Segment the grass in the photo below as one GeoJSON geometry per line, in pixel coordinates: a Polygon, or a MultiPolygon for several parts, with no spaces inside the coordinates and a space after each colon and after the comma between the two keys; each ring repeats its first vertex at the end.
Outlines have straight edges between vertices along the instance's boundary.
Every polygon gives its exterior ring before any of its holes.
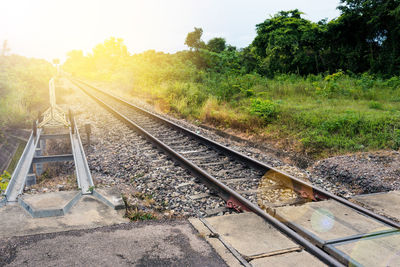
{"type": "Polygon", "coordinates": [[[181,85],[187,89],[178,90],[176,83],[173,90],[165,91],[163,99],[168,99],[170,106],[169,111],[186,118],[198,120],[222,128],[233,128],[241,131],[264,135],[278,141],[282,139],[289,138],[299,145],[297,149],[317,158],[339,153],[383,149],[400,149],[400,102],[398,96],[400,92],[400,83],[388,86],[389,81],[367,76],[351,77],[340,72],[325,77],[317,76],[302,77],[294,75],[286,75],[278,76],[273,79],[259,78],[256,82],[239,84],[236,95],[225,101],[210,92],[205,100],[197,104],[199,85],[195,86],[181,85]]]}
{"type": "MultiPolygon", "coordinates": [[[[147,220],[153,220],[157,219],[157,217],[154,213],[148,212],[141,210],[135,205],[131,205],[129,204],[126,196],[122,194],[122,198],[124,202],[125,206],[125,213],[124,217],[129,219],[130,221],[147,220]]],[[[154,201],[150,195],[144,194],[138,193],[140,194],[134,195],[137,197],[143,200],[151,200],[153,204],[155,202],[154,201]]]]}
{"type": "Polygon", "coordinates": [[[7,169],[7,172],[12,174],[23,152],[26,145],[26,143],[24,142],[20,142],[18,145],[17,149],[7,169]]]}
{"type": "Polygon", "coordinates": [[[5,170],[1,176],[0,174],[0,194],[4,192],[6,189],[11,178],[11,175],[6,171],[5,170]]]}
{"type": "Polygon", "coordinates": [[[105,75],[95,70],[79,73],[85,78],[110,84],[104,86],[124,97],[128,96],[141,98],[154,106],[161,111],[199,123],[204,123],[222,129],[233,129],[237,132],[260,137],[275,143],[292,145],[284,148],[307,154],[309,157],[320,158],[341,153],[387,149],[400,149],[400,77],[385,79],[365,73],[357,75],[340,71],[335,73],[303,76],[292,74],[278,74],[273,78],[267,78],[255,73],[243,74],[240,70],[228,69],[221,71],[210,69],[199,69],[189,61],[179,60],[179,55],[158,54],[150,51],[126,59],[126,67],[105,75]]]}

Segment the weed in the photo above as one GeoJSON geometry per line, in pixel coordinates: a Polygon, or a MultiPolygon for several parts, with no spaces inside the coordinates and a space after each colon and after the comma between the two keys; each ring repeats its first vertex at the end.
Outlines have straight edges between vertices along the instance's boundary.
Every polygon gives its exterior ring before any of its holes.
{"type": "Polygon", "coordinates": [[[371,101],[368,103],[368,107],[372,109],[383,110],[383,108],[382,104],[376,101],[371,101]]]}
{"type": "Polygon", "coordinates": [[[157,219],[157,217],[155,214],[147,212],[140,210],[137,206],[133,206],[129,204],[126,195],[122,194],[122,200],[124,201],[125,207],[125,213],[124,217],[130,219],[131,221],[144,220],[150,220],[157,219]]]}
{"type": "Polygon", "coordinates": [[[11,175],[6,171],[5,170],[1,176],[0,174],[0,194],[5,191],[11,178],[11,175]]]}
{"type": "Polygon", "coordinates": [[[270,122],[276,118],[277,118],[279,111],[279,105],[276,103],[270,100],[263,100],[258,98],[253,100],[251,104],[250,111],[251,113],[260,117],[266,122],[270,122]]]}

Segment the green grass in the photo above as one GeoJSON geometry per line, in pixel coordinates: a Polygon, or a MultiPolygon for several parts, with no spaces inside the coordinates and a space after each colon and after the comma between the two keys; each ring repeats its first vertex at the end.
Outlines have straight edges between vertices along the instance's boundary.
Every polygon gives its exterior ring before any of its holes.
{"type": "MultiPolygon", "coordinates": [[[[268,78],[255,73],[245,73],[239,68],[199,68],[185,57],[185,53],[170,55],[148,51],[124,60],[126,66],[106,75],[96,70],[94,62],[87,58],[87,68],[93,70],[79,73],[82,77],[110,84],[109,89],[124,97],[129,96],[139,97],[156,106],[159,110],[200,123],[205,123],[223,129],[234,129],[247,134],[260,136],[277,143],[290,143],[295,150],[316,158],[342,153],[383,149],[400,149],[400,77],[385,79],[365,73],[357,75],[340,71],[334,73],[303,76],[292,74],[278,74],[273,78],[268,78]],[[291,142],[280,142],[287,140],[291,142]]],[[[74,72],[71,64],[67,71],[74,72]]]]}
{"type": "Polygon", "coordinates": [[[11,175],[6,171],[5,170],[1,176],[0,174],[0,195],[5,191],[11,178],[11,175]]]}
{"type": "Polygon", "coordinates": [[[18,145],[17,149],[7,169],[7,172],[12,174],[23,152],[26,144],[25,142],[20,142],[18,145]]]}
{"type": "Polygon", "coordinates": [[[301,150],[316,157],[348,152],[383,149],[399,149],[400,145],[400,89],[399,85],[389,86],[387,80],[382,80],[364,75],[360,77],[350,77],[340,72],[326,77],[318,76],[301,77],[296,75],[282,75],[272,79],[261,78],[256,75],[253,82],[248,76],[241,79],[236,77],[236,92],[218,98],[218,94],[210,90],[204,101],[196,101],[200,85],[192,85],[184,84],[172,91],[167,91],[166,95],[172,96],[169,101],[172,111],[183,117],[192,118],[224,128],[235,128],[248,132],[264,133],[277,139],[290,138],[301,144],[301,150]]]}

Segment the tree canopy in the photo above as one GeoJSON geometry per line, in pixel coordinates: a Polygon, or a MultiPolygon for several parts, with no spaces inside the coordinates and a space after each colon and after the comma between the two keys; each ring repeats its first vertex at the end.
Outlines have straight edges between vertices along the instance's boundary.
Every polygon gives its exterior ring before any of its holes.
{"type": "Polygon", "coordinates": [[[225,39],[220,37],[216,37],[209,40],[207,44],[207,49],[213,52],[219,53],[225,50],[226,48],[226,41],[225,39]]]}
{"type": "Polygon", "coordinates": [[[185,46],[186,45],[192,49],[193,48],[196,50],[200,49],[205,47],[205,43],[201,39],[203,33],[203,29],[201,28],[197,28],[195,27],[193,32],[189,32],[187,35],[185,42],[185,46]]]}

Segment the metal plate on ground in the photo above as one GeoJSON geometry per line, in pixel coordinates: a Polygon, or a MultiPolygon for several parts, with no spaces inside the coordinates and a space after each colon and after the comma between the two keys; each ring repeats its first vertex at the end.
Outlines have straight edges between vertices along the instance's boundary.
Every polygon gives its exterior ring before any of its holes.
{"type": "Polygon", "coordinates": [[[327,246],[328,252],[335,254],[345,260],[350,262],[353,266],[400,266],[400,232],[396,232],[356,240],[333,244],[327,246]]]}
{"type": "Polygon", "coordinates": [[[356,196],[351,199],[353,199],[360,203],[364,206],[376,212],[398,220],[400,221],[400,191],[390,191],[392,192],[382,193],[368,194],[356,196]]]}
{"type": "Polygon", "coordinates": [[[359,213],[333,200],[327,200],[325,201],[307,203],[301,206],[290,206],[278,208],[276,210],[277,215],[281,216],[284,220],[289,222],[295,226],[307,230],[313,237],[317,243],[323,244],[330,240],[333,240],[360,235],[362,236],[368,234],[381,231],[391,231],[395,229],[359,213]]]}

